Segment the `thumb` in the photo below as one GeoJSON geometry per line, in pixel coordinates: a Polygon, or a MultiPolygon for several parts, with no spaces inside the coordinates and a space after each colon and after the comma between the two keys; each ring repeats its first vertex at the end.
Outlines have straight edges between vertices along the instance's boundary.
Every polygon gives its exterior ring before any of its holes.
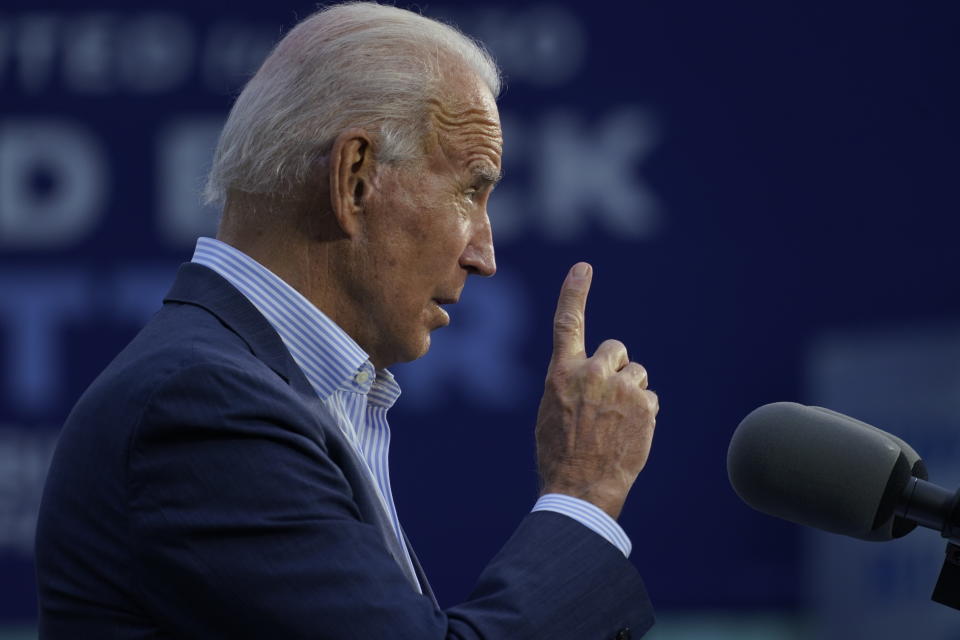
{"type": "Polygon", "coordinates": [[[592,279],[592,267],[587,263],[581,262],[574,265],[568,274],[562,286],[558,300],[553,329],[553,361],[585,355],[585,305],[592,279]]]}

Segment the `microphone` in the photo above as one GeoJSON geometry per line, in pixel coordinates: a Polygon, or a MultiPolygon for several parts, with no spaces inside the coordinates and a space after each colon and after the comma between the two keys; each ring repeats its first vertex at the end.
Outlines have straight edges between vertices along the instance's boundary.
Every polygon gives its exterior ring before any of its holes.
{"type": "Polygon", "coordinates": [[[882,541],[902,537],[919,525],[937,530],[949,539],[960,539],[960,491],[955,493],[927,481],[927,470],[920,456],[905,442],[896,436],[848,416],[827,409],[786,402],[763,405],[752,412],[740,423],[731,440],[727,457],[728,476],[735,491],[748,505],[762,512],[800,524],[865,540],[882,541]]]}

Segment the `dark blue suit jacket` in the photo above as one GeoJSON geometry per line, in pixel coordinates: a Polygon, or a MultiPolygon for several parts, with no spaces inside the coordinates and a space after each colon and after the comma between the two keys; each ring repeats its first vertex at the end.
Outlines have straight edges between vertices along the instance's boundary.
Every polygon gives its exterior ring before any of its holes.
{"type": "Polygon", "coordinates": [[[604,539],[568,517],[550,512],[530,513],[483,572],[469,601],[441,612],[417,563],[417,576],[406,575],[397,561],[400,549],[357,457],[270,325],[236,289],[207,267],[185,264],[161,310],[81,397],[63,428],[47,480],[37,527],[36,554],[40,604],[40,637],[48,639],[219,638],[508,639],[543,638],[598,639],[641,635],[654,621],[641,578],[621,553],[604,539]],[[424,584],[424,596],[412,588],[414,579],[424,584]]]}

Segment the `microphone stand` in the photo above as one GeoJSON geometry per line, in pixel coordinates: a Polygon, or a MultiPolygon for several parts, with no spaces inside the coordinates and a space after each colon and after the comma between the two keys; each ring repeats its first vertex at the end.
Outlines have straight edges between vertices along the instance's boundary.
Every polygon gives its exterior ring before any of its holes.
{"type": "Polygon", "coordinates": [[[960,609],[960,489],[952,497],[949,514],[943,526],[942,535],[948,540],[945,552],[946,556],[932,595],[932,600],[939,603],[955,609],[960,609]]]}
{"type": "Polygon", "coordinates": [[[947,542],[946,556],[931,598],[934,601],[955,609],[960,609],[960,546],[952,542],[947,542]]]}
{"type": "Polygon", "coordinates": [[[941,535],[948,540],[945,552],[946,556],[931,598],[934,601],[949,607],[960,610],[960,489],[953,493],[939,486],[916,477],[911,477],[903,493],[904,498],[896,509],[897,514],[922,526],[940,531],[941,535]]]}

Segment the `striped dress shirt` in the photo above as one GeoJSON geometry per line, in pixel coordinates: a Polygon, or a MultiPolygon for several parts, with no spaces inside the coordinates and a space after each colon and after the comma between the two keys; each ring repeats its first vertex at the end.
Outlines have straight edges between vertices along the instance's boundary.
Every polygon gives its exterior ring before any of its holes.
{"type": "MultiPolygon", "coordinates": [[[[388,464],[390,437],[387,412],[400,395],[400,387],[387,369],[375,370],[365,351],[321,311],[292,287],[268,269],[236,248],[215,239],[200,237],[191,261],[210,268],[226,279],[245,296],[273,327],[319,397],[329,407],[345,436],[364,461],[405,555],[411,573],[415,574],[393,501],[388,464]]],[[[546,494],[536,502],[532,511],[547,510],[567,515],[599,534],[629,557],[631,541],[613,518],[591,503],[563,494],[546,494]]]]}

